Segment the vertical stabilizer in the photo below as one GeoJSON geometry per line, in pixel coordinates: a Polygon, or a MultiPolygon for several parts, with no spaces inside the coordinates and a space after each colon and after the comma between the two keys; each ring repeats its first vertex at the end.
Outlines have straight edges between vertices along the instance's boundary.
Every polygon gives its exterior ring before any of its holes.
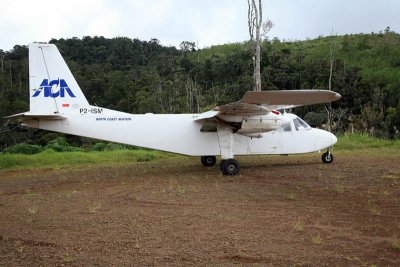
{"type": "Polygon", "coordinates": [[[29,45],[29,73],[30,95],[30,112],[40,114],[79,114],[79,109],[88,107],[89,105],[84,95],[56,46],[52,44],[38,43],[33,43],[29,45]]]}

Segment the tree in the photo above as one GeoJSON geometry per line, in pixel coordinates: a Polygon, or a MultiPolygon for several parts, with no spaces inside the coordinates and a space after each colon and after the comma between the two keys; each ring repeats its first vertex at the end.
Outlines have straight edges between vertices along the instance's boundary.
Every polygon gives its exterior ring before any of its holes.
{"type": "Polygon", "coordinates": [[[182,41],[180,45],[180,51],[181,49],[182,53],[192,51],[192,52],[195,51],[196,44],[194,43],[196,42],[182,41]]]}
{"type": "MultiPolygon", "coordinates": [[[[335,56],[336,40],[332,28],[329,41],[330,48],[329,51],[329,55],[330,71],[328,85],[328,90],[332,91],[332,83],[333,69],[335,58],[335,56]]],[[[332,105],[333,104],[329,103],[325,105],[325,109],[327,114],[327,123],[328,131],[332,131],[332,123],[335,116],[335,112],[332,108],[332,105]]]]}
{"type": "MultiPolygon", "coordinates": [[[[330,102],[325,105],[325,109],[327,117],[327,130],[331,132],[333,131],[334,132],[338,130],[340,126],[341,121],[348,111],[348,109],[344,109],[340,108],[336,110],[332,108],[332,102],[331,104],[330,102]]],[[[336,39],[337,36],[333,34],[333,27],[330,34],[329,43],[329,60],[330,68],[328,84],[328,90],[332,91],[333,68],[334,66],[335,61],[336,39]]]]}
{"type": "Polygon", "coordinates": [[[250,38],[250,42],[252,49],[253,56],[254,78],[254,84],[253,91],[261,91],[261,68],[260,64],[261,60],[261,46],[262,40],[274,25],[271,20],[267,19],[263,24],[262,15],[262,1],[260,0],[256,4],[256,0],[247,0],[248,4],[248,23],[250,38]],[[262,27],[262,32],[260,31],[262,27]]]}

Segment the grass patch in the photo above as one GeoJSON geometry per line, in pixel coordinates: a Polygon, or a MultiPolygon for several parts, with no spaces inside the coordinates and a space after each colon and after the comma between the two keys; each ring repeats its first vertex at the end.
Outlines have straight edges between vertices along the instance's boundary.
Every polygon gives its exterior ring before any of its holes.
{"type": "Polygon", "coordinates": [[[36,214],[38,210],[37,207],[29,207],[28,210],[29,214],[34,215],[36,214]]]}
{"type": "Polygon", "coordinates": [[[399,172],[395,172],[391,171],[390,173],[389,171],[389,174],[381,176],[383,177],[381,178],[386,179],[395,180],[400,179],[400,174],[399,172]]]}
{"type": "Polygon", "coordinates": [[[312,243],[316,245],[321,245],[322,243],[322,237],[321,239],[320,235],[316,236],[315,236],[311,238],[312,243]]]}
{"type": "Polygon", "coordinates": [[[298,220],[293,226],[293,227],[296,231],[301,232],[304,230],[304,222],[302,220],[298,220]]]}
{"type": "Polygon", "coordinates": [[[374,216],[380,216],[382,213],[381,209],[377,206],[370,206],[369,211],[370,209],[371,214],[374,216]]]}
{"type": "Polygon", "coordinates": [[[389,241],[391,242],[389,242],[392,248],[398,251],[400,251],[400,239],[396,238],[394,238],[389,241]]]}
{"type": "Polygon", "coordinates": [[[102,203],[97,202],[96,203],[92,203],[94,204],[88,206],[88,209],[89,213],[94,214],[100,209],[102,205],[100,204],[102,203]]]}
{"type": "Polygon", "coordinates": [[[286,198],[289,200],[294,201],[296,198],[296,193],[292,192],[288,192],[286,195],[286,198]]]}
{"type": "Polygon", "coordinates": [[[336,184],[335,187],[335,191],[338,193],[343,193],[345,190],[345,186],[341,184],[336,184]]]}
{"type": "Polygon", "coordinates": [[[362,149],[360,150],[371,149],[384,149],[396,151],[400,156],[400,140],[391,140],[381,139],[374,137],[372,137],[366,134],[345,134],[347,135],[338,136],[338,142],[334,145],[335,149],[340,150],[346,151],[351,150],[349,151],[357,150],[362,149]]]}
{"type": "Polygon", "coordinates": [[[62,255],[61,258],[63,263],[67,263],[67,264],[71,263],[75,261],[75,259],[72,255],[66,254],[64,255],[62,255]]]}
{"type": "Polygon", "coordinates": [[[122,163],[137,162],[150,161],[170,156],[171,154],[158,151],[140,149],[134,150],[122,150],[106,151],[98,152],[100,151],[82,152],[62,152],[64,153],[56,152],[50,148],[40,153],[32,155],[16,154],[0,154],[0,170],[4,170],[15,169],[19,170],[23,169],[44,168],[58,168],[68,166],[99,164],[105,164],[122,163]]]}

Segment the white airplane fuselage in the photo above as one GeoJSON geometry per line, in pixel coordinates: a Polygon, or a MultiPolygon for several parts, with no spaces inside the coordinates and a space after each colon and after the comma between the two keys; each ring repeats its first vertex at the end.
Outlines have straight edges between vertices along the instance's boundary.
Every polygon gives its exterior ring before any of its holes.
{"type": "MultiPolygon", "coordinates": [[[[35,128],[109,141],[192,156],[221,155],[220,145],[217,132],[201,132],[202,124],[195,120],[200,114],[130,114],[91,106],[88,110],[103,110],[98,114],[87,113],[83,114],[69,115],[65,118],[57,120],[27,120],[23,125],[35,128]]],[[[279,154],[297,154],[318,151],[329,147],[338,141],[333,134],[323,130],[312,128],[297,130],[292,120],[298,116],[291,114],[282,114],[290,126],[290,131],[284,131],[280,128],[260,134],[261,138],[251,137],[239,134],[234,134],[233,151],[234,155],[279,154]]]]}

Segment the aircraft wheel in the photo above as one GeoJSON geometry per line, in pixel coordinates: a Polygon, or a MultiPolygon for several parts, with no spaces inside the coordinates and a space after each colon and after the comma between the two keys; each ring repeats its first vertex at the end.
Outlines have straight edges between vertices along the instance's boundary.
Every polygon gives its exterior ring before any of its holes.
{"type": "Polygon", "coordinates": [[[205,166],[210,167],[215,165],[216,163],[216,157],[214,156],[202,156],[201,159],[201,163],[205,166]]]}
{"type": "Polygon", "coordinates": [[[333,154],[329,152],[326,152],[322,155],[322,159],[323,163],[332,163],[334,159],[333,154]]]}
{"type": "Polygon", "coordinates": [[[223,174],[229,176],[233,176],[239,173],[240,167],[239,162],[234,159],[228,159],[226,160],[222,160],[221,163],[220,167],[223,174]]]}
{"type": "Polygon", "coordinates": [[[226,160],[222,159],[220,162],[220,168],[221,172],[225,175],[228,175],[225,173],[225,169],[224,171],[223,166],[226,160]]]}

